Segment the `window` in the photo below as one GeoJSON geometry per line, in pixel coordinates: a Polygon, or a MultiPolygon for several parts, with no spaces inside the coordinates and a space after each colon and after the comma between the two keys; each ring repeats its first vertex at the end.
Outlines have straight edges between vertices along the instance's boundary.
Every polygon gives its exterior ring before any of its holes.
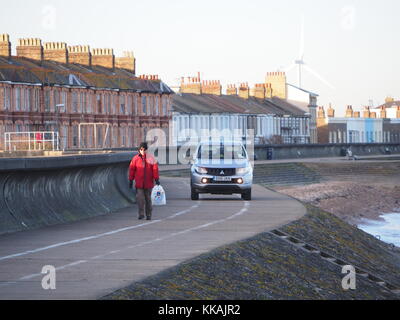
{"type": "Polygon", "coordinates": [[[138,96],[136,95],[133,97],[134,101],[134,115],[138,115],[138,96]]]}
{"type": "Polygon", "coordinates": [[[123,115],[125,114],[125,96],[121,95],[123,96],[120,96],[120,114],[123,115]]]}
{"type": "Polygon", "coordinates": [[[121,138],[122,147],[126,147],[127,145],[126,146],[127,140],[127,129],[129,129],[125,127],[121,127],[120,130],[120,135],[122,139],[121,138]]]}
{"type": "Polygon", "coordinates": [[[31,111],[31,103],[32,93],[33,89],[30,89],[30,88],[26,90],[25,103],[25,107],[26,111],[31,111]]]}
{"type": "Polygon", "coordinates": [[[87,113],[92,113],[91,103],[92,101],[92,95],[91,93],[87,93],[86,96],[86,109],[87,113]]]}
{"type": "Polygon", "coordinates": [[[50,112],[50,91],[46,90],[45,93],[45,112],[50,112]]]}
{"type": "Polygon", "coordinates": [[[72,112],[77,113],[78,111],[78,96],[77,92],[73,92],[72,97],[72,112]]]}
{"type": "Polygon", "coordinates": [[[78,127],[77,125],[73,125],[72,130],[73,131],[72,134],[72,139],[73,137],[72,141],[73,147],[77,147],[78,145],[78,127]]]}
{"type": "Polygon", "coordinates": [[[157,115],[158,117],[159,113],[159,96],[156,96],[155,99],[155,115],[157,115]]]}
{"type": "Polygon", "coordinates": [[[167,105],[168,101],[166,96],[165,95],[162,99],[162,104],[163,104],[162,108],[163,110],[162,112],[163,116],[167,116],[167,105]]]}
{"type": "Polygon", "coordinates": [[[33,111],[38,111],[39,109],[40,101],[39,90],[34,89],[33,94],[34,95],[33,100],[33,111]]]}
{"type": "Polygon", "coordinates": [[[16,132],[20,133],[24,131],[23,129],[23,125],[19,124],[17,124],[16,127],[16,132]]]}
{"type": "Polygon", "coordinates": [[[142,96],[142,111],[143,115],[146,115],[147,113],[147,101],[146,96],[142,96]]]}
{"type": "Polygon", "coordinates": [[[61,93],[61,101],[60,101],[63,106],[63,107],[60,108],[60,112],[65,112],[67,104],[67,92],[63,91],[61,93]]]}
{"type": "Polygon", "coordinates": [[[81,93],[80,96],[80,104],[81,108],[80,108],[81,110],[80,111],[81,113],[85,113],[86,111],[86,93],[81,93]]]}
{"type": "Polygon", "coordinates": [[[96,97],[97,105],[97,113],[100,114],[102,113],[102,105],[101,96],[99,93],[96,97]]]}
{"type": "Polygon", "coordinates": [[[79,92],[77,92],[77,112],[80,113],[82,112],[82,108],[81,99],[82,94],[79,92]]]}
{"type": "Polygon", "coordinates": [[[113,95],[111,95],[111,110],[109,110],[109,114],[115,115],[116,113],[116,102],[117,96],[113,95]]]}
{"type": "Polygon", "coordinates": [[[131,95],[128,95],[128,101],[127,114],[132,114],[133,112],[132,97],[131,95]]]}
{"type": "Polygon", "coordinates": [[[147,96],[146,101],[147,105],[146,107],[147,113],[145,114],[149,115],[152,115],[153,99],[155,97],[149,96],[147,96]]]}
{"type": "Polygon", "coordinates": [[[6,86],[3,90],[4,96],[4,110],[10,110],[11,103],[11,88],[7,87],[6,86]]]}
{"type": "Polygon", "coordinates": [[[20,88],[15,88],[15,109],[16,111],[20,111],[21,107],[21,93],[20,88]]]}
{"type": "Polygon", "coordinates": [[[58,90],[55,90],[54,93],[54,104],[55,112],[59,112],[59,108],[60,107],[56,106],[60,104],[60,94],[58,90]]]}

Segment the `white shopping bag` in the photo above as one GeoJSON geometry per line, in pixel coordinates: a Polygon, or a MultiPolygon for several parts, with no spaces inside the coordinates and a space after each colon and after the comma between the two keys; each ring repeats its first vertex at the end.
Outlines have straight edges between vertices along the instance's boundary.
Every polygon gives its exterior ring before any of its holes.
{"type": "Polygon", "coordinates": [[[166,195],[164,190],[162,186],[155,186],[152,191],[152,193],[151,197],[153,206],[162,206],[166,205],[166,195]]]}

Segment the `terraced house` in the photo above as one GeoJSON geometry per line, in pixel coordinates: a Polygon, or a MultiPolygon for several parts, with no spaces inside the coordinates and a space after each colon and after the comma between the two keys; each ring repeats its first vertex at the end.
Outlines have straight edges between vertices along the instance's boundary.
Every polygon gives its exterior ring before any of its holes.
{"type": "Polygon", "coordinates": [[[387,98],[386,103],[376,108],[365,107],[360,111],[355,111],[352,106],[348,106],[344,117],[335,117],[335,109],[331,106],[325,111],[324,107],[318,107],[318,135],[319,143],[400,143],[400,102],[396,102],[391,98],[387,98]]]}
{"type": "Polygon", "coordinates": [[[247,139],[249,130],[253,131],[255,138],[255,143],[266,144],[304,144],[317,142],[316,119],[317,95],[286,83],[286,75],[282,72],[272,72],[267,74],[266,82],[257,84],[252,88],[246,83],[228,85],[226,94],[222,94],[222,86],[219,80],[200,80],[200,73],[196,77],[182,78],[178,94],[174,95],[172,104],[173,114],[173,120],[171,126],[172,145],[181,145],[196,136],[199,140],[203,140],[219,134],[229,139],[247,139]]]}
{"type": "Polygon", "coordinates": [[[136,76],[136,62],[132,52],[126,52],[123,57],[115,57],[113,49],[92,49],[88,46],[69,46],[65,43],[44,43],[39,39],[19,39],[15,55],[10,54],[12,50],[9,35],[3,33],[0,37],[0,150],[10,147],[18,148],[18,143],[12,146],[5,143],[5,137],[15,137],[15,133],[19,133],[27,139],[35,139],[32,132],[55,132],[59,134],[58,142],[60,149],[136,147],[144,138],[150,128],[161,128],[168,137],[171,115],[171,96],[174,92],[155,75],[136,76]],[[5,133],[14,133],[11,136],[5,133]]]}

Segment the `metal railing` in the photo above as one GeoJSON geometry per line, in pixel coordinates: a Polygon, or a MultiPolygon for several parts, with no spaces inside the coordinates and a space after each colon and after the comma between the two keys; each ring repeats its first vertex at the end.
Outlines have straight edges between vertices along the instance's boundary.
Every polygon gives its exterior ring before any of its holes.
{"type": "Polygon", "coordinates": [[[5,150],[10,152],[15,151],[21,151],[44,150],[53,150],[51,151],[59,150],[59,132],[49,131],[44,132],[40,131],[38,132],[6,132],[4,135],[4,146],[5,150]]]}

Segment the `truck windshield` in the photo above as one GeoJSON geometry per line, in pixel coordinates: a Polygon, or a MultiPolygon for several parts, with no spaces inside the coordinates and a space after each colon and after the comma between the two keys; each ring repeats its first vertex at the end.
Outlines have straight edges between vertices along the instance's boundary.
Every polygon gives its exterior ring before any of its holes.
{"type": "Polygon", "coordinates": [[[246,153],[244,147],[241,145],[211,145],[205,144],[200,146],[198,153],[198,159],[207,160],[242,160],[246,159],[246,153]]]}

